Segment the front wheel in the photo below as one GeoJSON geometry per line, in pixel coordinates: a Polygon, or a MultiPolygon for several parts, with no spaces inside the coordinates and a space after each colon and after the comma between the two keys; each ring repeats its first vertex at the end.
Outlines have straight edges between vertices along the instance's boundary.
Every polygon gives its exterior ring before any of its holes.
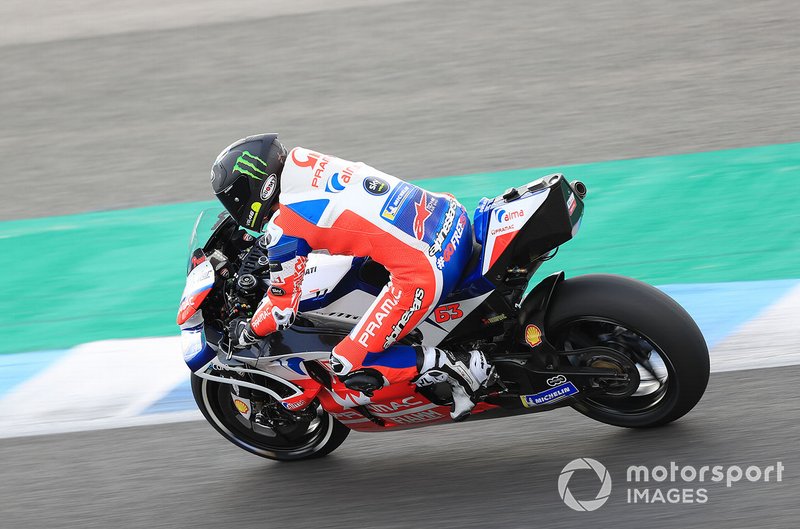
{"type": "Polygon", "coordinates": [[[585,367],[610,368],[629,373],[634,387],[599,383],[595,392],[576,401],[573,408],[598,421],[617,426],[640,428],[663,425],[682,417],[698,403],[706,388],[709,376],[709,359],[707,345],[696,323],[680,305],[661,291],[647,284],[625,277],[599,274],[574,277],[560,284],[551,302],[546,319],[546,334],[551,344],[560,350],[576,350],[599,345],[610,353],[568,357],[572,363],[585,367]]]}
{"type": "Polygon", "coordinates": [[[229,441],[247,451],[264,458],[282,461],[294,461],[325,456],[341,445],[349,434],[350,430],[319,407],[309,406],[302,416],[296,416],[285,410],[273,399],[265,394],[202,378],[192,374],[191,381],[193,396],[199,408],[209,423],[229,441]]]}

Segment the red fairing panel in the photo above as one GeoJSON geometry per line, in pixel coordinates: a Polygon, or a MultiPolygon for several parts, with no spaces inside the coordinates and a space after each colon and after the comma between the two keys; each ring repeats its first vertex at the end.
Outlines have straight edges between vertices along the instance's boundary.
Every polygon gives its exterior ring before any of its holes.
{"type": "Polygon", "coordinates": [[[182,296],[177,317],[177,324],[182,325],[197,312],[205,299],[211,291],[214,283],[214,270],[212,265],[206,259],[193,268],[187,277],[186,284],[182,296]]]}

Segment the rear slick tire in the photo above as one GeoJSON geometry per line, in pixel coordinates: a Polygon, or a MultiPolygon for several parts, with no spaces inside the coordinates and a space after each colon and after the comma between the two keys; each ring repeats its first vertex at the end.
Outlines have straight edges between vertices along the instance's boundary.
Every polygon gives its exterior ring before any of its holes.
{"type": "MultiPolygon", "coordinates": [[[[686,415],[699,401],[707,386],[709,375],[709,361],[708,350],[703,335],[690,315],[674,300],[656,288],[636,280],[616,275],[593,274],[568,279],[559,285],[550,304],[545,324],[546,334],[554,346],[562,348],[571,329],[583,325],[581,339],[586,341],[586,328],[626,328],[634,336],[641,337],[662,359],[668,374],[660,400],[639,408],[634,403],[638,396],[592,399],[587,397],[576,401],[572,408],[591,418],[604,423],[623,427],[642,428],[664,425],[686,415]]],[[[597,346],[601,344],[607,335],[598,334],[597,346]]]]}

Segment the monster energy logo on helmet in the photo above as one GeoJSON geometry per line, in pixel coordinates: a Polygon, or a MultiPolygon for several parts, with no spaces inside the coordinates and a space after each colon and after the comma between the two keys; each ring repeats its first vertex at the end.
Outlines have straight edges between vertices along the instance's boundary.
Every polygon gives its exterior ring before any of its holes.
{"type": "Polygon", "coordinates": [[[257,180],[262,180],[268,175],[267,170],[267,163],[258,157],[252,154],[248,151],[244,151],[237,159],[235,164],[233,170],[257,180]]]}

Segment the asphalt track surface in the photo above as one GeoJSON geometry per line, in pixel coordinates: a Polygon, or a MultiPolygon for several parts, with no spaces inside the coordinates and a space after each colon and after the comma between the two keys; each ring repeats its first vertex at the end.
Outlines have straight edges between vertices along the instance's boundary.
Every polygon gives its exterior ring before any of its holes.
{"type": "MultiPolygon", "coordinates": [[[[798,141],[800,116],[800,11],[794,1],[594,1],[410,2],[263,18],[245,6],[233,22],[228,4],[219,0],[223,23],[174,28],[171,24],[185,16],[181,10],[152,17],[154,30],[0,47],[0,158],[3,162],[0,220],[209,198],[208,170],[218,151],[245,134],[279,130],[284,141],[359,160],[406,178],[461,174],[798,141]]],[[[93,7],[85,15],[92,18],[102,2],[80,1],[93,7]]],[[[44,7],[33,18],[48,16],[44,7]]]]}
{"type": "MultiPolygon", "coordinates": [[[[709,392],[690,415],[666,428],[646,431],[627,430],[596,423],[569,409],[534,416],[381,434],[354,434],[335,452],[323,460],[287,464],[264,460],[232,446],[203,422],[15,439],[0,441],[3,475],[0,485],[3,527],[258,527],[279,528],[424,527],[525,528],[590,526],[628,528],[654,527],[795,528],[800,517],[798,504],[800,457],[796,449],[800,367],[712,375],[709,392]],[[707,483],[708,504],[627,505],[625,477],[628,465],[669,465],[670,460],[682,465],[775,465],[779,460],[787,467],[781,483],[707,483]],[[570,511],[561,501],[555,483],[566,462],[579,457],[591,457],[605,464],[612,476],[614,488],[607,504],[592,513],[570,511]]],[[[599,483],[591,474],[584,482],[576,476],[569,485],[579,499],[593,499],[599,483]]],[[[700,486],[692,483],[674,485],[679,488],[700,486]]]]}
{"type": "MultiPolygon", "coordinates": [[[[539,4],[522,0],[487,3],[411,2],[270,17],[241,15],[241,19],[182,28],[154,20],[152,30],[0,46],[0,154],[3,166],[0,218],[18,218],[208,198],[207,166],[220,149],[244,133],[278,129],[287,141],[362,160],[402,176],[430,176],[715,149],[800,140],[800,32],[800,13],[793,2],[563,2],[539,4]]],[[[262,461],[228,444],[206,424],[199,422],[0,441],[0,526],[5,527],[573,527],[578,523],[607,527],[795,527],[800,520],[797,441],[800,421],[796,367],[712,375],[709,391],[696,410],[673,426],[653,431],[629,431],[597,424],[567,409],[534,417],[379,435],[353,434],[344,446],[325,460],[288,465],[262,461]],[[626,505],[623,478],[626,466],[667,464],[673,460],[685,464],[786,465],[783,482],[710,487],[706,505],[626,505]],[[573,513],[559,500],[555,482],[562,467],[577,456],[603,461],[616,479],[610,502],[594,513],[573,513]]]]}

